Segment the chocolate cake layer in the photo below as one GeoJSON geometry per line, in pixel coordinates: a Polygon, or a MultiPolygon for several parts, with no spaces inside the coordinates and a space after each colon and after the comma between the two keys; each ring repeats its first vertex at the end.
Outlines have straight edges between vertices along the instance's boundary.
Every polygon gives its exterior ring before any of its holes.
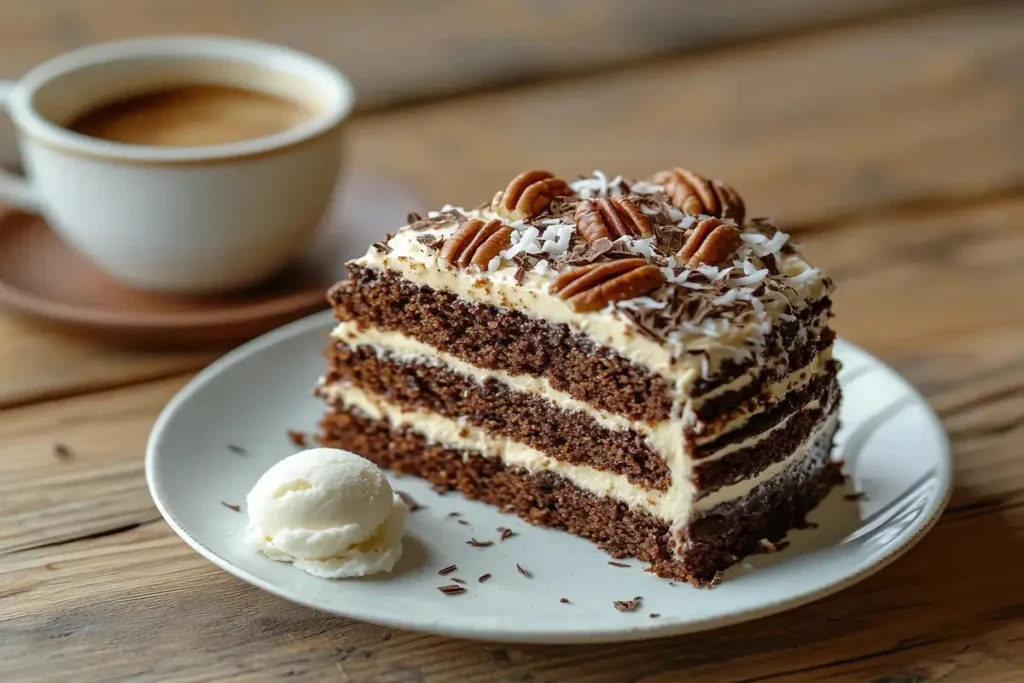
{"type": "Polygon", "coordinates": [[[331,348],[328,384],[343,381],[385,399],[388,403],[404,409],[432,412],[454,419],[462,418],[494,435],[500,435],[528,445],[556,459],[625,475],[631,483],[648,489],[667,490],[672,477],[664,459],[649,448],[643,437],[633,430],[610,430],[585,413],[560,409],[545,398],[511,389],[501,381],[490,378],[481,383],[471,378],[438,365],[408,362],[377,355],[374,349],[366,346],[350,347],[338,341],[331,348]]]}
{"type": "MultiPolygon", "coordinates": [[[[838,363],[831,362],[826,365],[824,374],[818,375],[799,388],[789,391],[783,398],[768,405],[756,406],[747,406],[743,414],[750,416],[746,421],[713,439],[697,445],[693,444],[693,434],[689,429],[685,430],[692,456],[696,462],[715,455],[724,448],[755,437],[773,428],[794,413],[801,411],[808,404],[815,400],[823,400],[830,392],[836,381],[838,363]]],[[[733,414],[726,414],[722,419],[731,419],[733,414]]]]}
{"type": "Polygon", "coordinates": [[[730,485],[756,475],[769,466],[788,457],[803,443],[808,439],[826,415],[826,409],[831,413],[837,412],[839,408],[838,394],[828,395],[822,394],[820,407],[802,410],[794,415],[784,427],[771,432],[755,444],[732,452],[716,460],[704,463],[696,460],[693,479],[700,498],[724,486],[730,485]]]}
{"type": "Polygon", "coordinates": [[[813,362],[818,355],[832,345],[835,336],[819,308],[830,306],[830,302],[826,299],[809,308],[799,321],[784,323],[770,339],[765,351],[765,362],[758,364],[751,360],[740,363],[726,361],[723,366],[720,380],[717,376],[712,383],[702,379],[694,389],[693,396],[699,400],[701,395],[750,371],[759,364],[761,370],[750,383],[738,388],[701,401],[695,411],[699,420],[709,422],[719,419],[726,413],[741,407],[743,403],[764,393],[767,387],[813,362]],[[811,326],[819,317],[820,326],[811,326]],[[806,330],[802,335],[800,329],[806,330]],[[773,361],[773,365],[766,364],[773,361]]]}
{"type": "MultiPolygon", "coordinates": [[[[745,555],[758,551],[760,540],[779,541],[789,528],[801,525],[805,516],[841,478],[836,467],[829,460],[828,449],[821,449],[804,463],[761,485],[740,500],[715,507],[684,531],[687,550],[684,561],[673,558],[673,538],[667,523],[644,512],[631,509],[623,503],[583,491],[560,476],[545,472],[534,474],[505,467],[501,461],[470,452],[427,443],[423,437],[407,429],[392,429],[387,422],[371,419],[355,411],[337,411],[324,417],[320,439],[323,445],[351,450],[395,471],[422,477],[441,488],[456,490],[517,515],[535,525],[561,528],[592,540],[614,557],[632,556],[652,564],[651,570],[660,576],[702,584],[714,580],[719,573],[745,555]]],[[[822,436],[831,443],[832,433],[822,436]]]]}
{"type": "Polygon", "coordinates": [[[452,293],[415,285],[397,274],[349,266],[351,280],[337,284],[327,295],[339,318],[400,332],[483,368],[545,377],[555,389],[610,412],[649,422],[661,421],[670,415],[672,403],[668,382],[607,349],[601,348],[584,335],[574,333],[564,324],[552,324],[513,310],[471,303],[452,293]]]}
{"type": "Polygon", "coordinates": [[[760,485],[744,498],[721,504],[704,513],[688,525],[683,536],[687,569],[696,576],[707,576],[718,568],[732,564],[744,556],[759,551],[761,538],[773,542],[780,540],[788,529],[805,527],[805,515],[824,499],[834,485],[842,484],[841,463],[832,462],[831,453],[839,422],[835,421],[832,429],[821,432],[812,446],[813,455],[799,465],[787,469],[783,474],[760,485]]]}

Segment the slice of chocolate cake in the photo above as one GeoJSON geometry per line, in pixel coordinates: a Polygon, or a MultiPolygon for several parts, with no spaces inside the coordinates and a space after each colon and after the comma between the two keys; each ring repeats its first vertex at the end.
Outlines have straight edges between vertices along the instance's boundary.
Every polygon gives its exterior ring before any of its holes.
{"type": "Polygon", "coordinates": [[[729,185],[677,168],[636,183],[597,174],[568,183],[540,170],[520,174],[485,207],[471,210],[447,206],[409,224],[349,265],[350,277],[329,291],[338,321],[329,352],[330,366],[317,391],[330,405],[319,436],[325,444],[352,450],[380,464],[500,507],[535,524],[562,528],[595,541],[615,557],[636,556],[660,575],[705,584],[745,555],[781,538],[840,481],[839,466],[830,459],[840,397],[829,325],[831,281],[801,257],[786,235],[765,219],[746,220],[743,200],[729,185]]]}

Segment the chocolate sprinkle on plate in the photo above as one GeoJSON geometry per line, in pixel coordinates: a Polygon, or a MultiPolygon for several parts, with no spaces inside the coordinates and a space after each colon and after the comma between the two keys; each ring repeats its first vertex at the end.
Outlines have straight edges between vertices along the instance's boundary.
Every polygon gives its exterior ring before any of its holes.
{"type": "Polygon", "coordinates": [[[438,573],[440,575],[444,575],[448,574],[457,570],[457,564],[452,564],[439,570],[438,573]]]}
{"type": "Polygon", "coordinates": [[[515,535],[515,532],[508,528],[504,527],[498,527],[497,531],[498,530],[500,534],[500,540],[503,541],[512,536],[515,535]]]}
{"type": "Polygon", "coordinates": [[[624,568],[627,568],[631,566],[631,565],[625,563],[614,561],[609,561],[608,564],[612,566],[624,568]]]}
{"type": "Polygon", "coordinates": [[[659,613],[650,613],[649,617],[653,619],[656,618],[658,618],[662,615],[659,613]]]}
{"type": "Polygon", "coordinates": [[[461,512],[453,511],[446,514],[447,517],[456,517],[460,516],[461,512]]]}
{"type": "Polygon", "coordinates": [[[60,443],[55,444],[53,452],[56,457],[62,460],[70,460],[73,456],[71,449],[66,444],[60,443]]]}
{"type": "Polygon", "coordinates": [[[570,602],[567,598],[563,597],[561,598],[560,599],[560,603],[565,604],[569,604],[570,602]]]}
{"type": "Polygon", "coordinates": [[[414,512],[424,508],[425,507],[419,504],[407,493],[400,490],[396,490],[395,493],[399,496],[410,512],[414,512]]]}
{"type": "Polygon", "coordinates": [[[221,504],[225,507],[231,510],[236,512],[240,512],[241,510],[240,506],[221,501],[221,504]]]}
{"type": "Polygon", "coordinates": [[[852,501],[856,501],[866,499],[866,492],[861,491],[850,494],[844,495],[844,500],[852,501]]]}
{"type": "Polygon", "coordinates": [[[451,584],[437,587],[439,591],[447,595],[455,595],[467,592],[467,590],[465,587],[455,584],[451,584]]]}
{"type": "Polygon", "coordinates": [[[614,608],[621,612],[633,612],[638,609],[642,602],[642,596],[638,596],[628,601],[617,601],[613,602],[614,608]]]}
{"type": "Polygon", "coordinates": [[[488,547],[493,545],[494,541],[480,541],[474,538],[466,542],[469,545],[476,547],[488,547]]]}
{"type": "Polygon", "coordinates": [[[485,573],[478,578],[478,582],[482,583],[486,581],[493,576],[489,573],[485,573]]]}
{"type": "Polygon", "coordinates": [[[457,522],[460,524],[464,525],[468,525],[469,523],[466,521],[462,519],[458,519],[457,522]]]}
{"type": "Polygon", "coordinates": [[[305,448],[307,444],[307,436],[305,432],[294,430],[288,430],[287,435],[290,441],[296,446],[305,448]]]}
{"type": "Polygon", "coordinates": [[[524,576],[529,577],[533,575],[527,570],[517,563],[516,566],[517,571],[524,576]]]}
{"type": "Polygon", "coordinates": [[[467,582],[462,579],[457,577],[454,577],[450,579],[455,583],[460,584],[464,584],[467,582]]]}
{"type": "Polygon", "coordinates": [[[234,444],[228,444],[227,447],[231,452],[238,454],[247,454],[247,450],[242,447],[234,444]]]}

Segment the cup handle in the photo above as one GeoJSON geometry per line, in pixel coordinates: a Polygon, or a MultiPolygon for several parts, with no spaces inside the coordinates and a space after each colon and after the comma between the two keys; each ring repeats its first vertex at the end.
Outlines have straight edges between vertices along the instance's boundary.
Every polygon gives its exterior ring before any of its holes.
{"type": "MultiPolygon", "coordinates": [[[[15,174],[0,168],[0,201],[4,202],[26,211],[39,212],[42,206],[40,199],[28,180],[24,177],[15,174]]],[[[0,80],[0,109],[6,109],[7,100],[13,91],[16,85],[15,81],[0,80]]]]}

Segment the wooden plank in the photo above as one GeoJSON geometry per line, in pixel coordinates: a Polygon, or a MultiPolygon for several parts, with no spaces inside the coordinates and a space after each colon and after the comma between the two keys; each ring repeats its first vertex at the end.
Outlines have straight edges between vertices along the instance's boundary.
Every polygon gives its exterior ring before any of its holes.
{"type": "Polygon", "coordinates": [[[192,352],[142,352],[109,347],[48,329],[7,314],[0,314],[0,400],[0,409],[35,401],[50,399],[173,375],[196,369],[212,361],[218,354],[210,351],[192,352]]]}
{"type": "Polygon", "coordinates": [[[161,0],[42,0],[29,3],[6,2],[0,30],[0,70],[4,77],[16,77],[38,62],[85,44],[150,34],[213,33],[237,35],[286,44],[321,56],[349,73],[359,92],[361,106],[367,107],[602,67],[649,56],[815,26],[913,10],[938,3],[927,0],[869,0],[823,3],[812,0],[737,0],[727,6],[710,0],[691,0],[667,3],[660,0],[636,0],[626,4],[609,0],[565,0],[555,3],[511,4],[497,0],[438,0],[433,2],[304,0],[300,6],[287,0],[178,0],[172,3],[161,0]]]}
{"type": "Polygon", "coordinates": [[[158,521],[144,489],[141,452],[154,415],[181,383],[182,378],[6,411],[0,417],[0,679],[42,682],[72,671],[77,680],[267,680],[290,675],[368,681],[501,680],[644,681],[814,681],[830,677],[859,680],[1009,681],[1024,665],[1024,590],[1014,558],[1024,554],[1024,463],[1019,456],[1024,439],[1024,321],[1007,306],[1010,292],[1023,290],[1024,272],[1012,266],[1024,249],[1024,200],[976,209],[846,225],[805,239],[811,256],[838,275],[838,328],[891,361],[925,392],[942,417],[955,445],[957,487],[947,514],[917,548],[878,575],[843,593],[786,614],[722,630],[649,643],[584,647],[506,647],[384,630],[300,608],[251,588],[205,563],[158,521]],[[52,454],[54,440],[67,443],[76,454],[65,462],[52,454]]]}
{"type": "Polygon", "coordinates": [[[624,70],[393,111],[354,121],[351,143],[353,163],[376,166],[421,186],[434,201],[478,205],[523,169],[538,167],[569,175],[597,168],[639,177],[678,163],[730,181],[745,196],[752,215],[770,215],[792,228],[844,221],[866,212],[986,202],[999,195],[1024,193],[1024,4],[984,5],[734,49],[693,59],[684,57],[624,70]]]}

